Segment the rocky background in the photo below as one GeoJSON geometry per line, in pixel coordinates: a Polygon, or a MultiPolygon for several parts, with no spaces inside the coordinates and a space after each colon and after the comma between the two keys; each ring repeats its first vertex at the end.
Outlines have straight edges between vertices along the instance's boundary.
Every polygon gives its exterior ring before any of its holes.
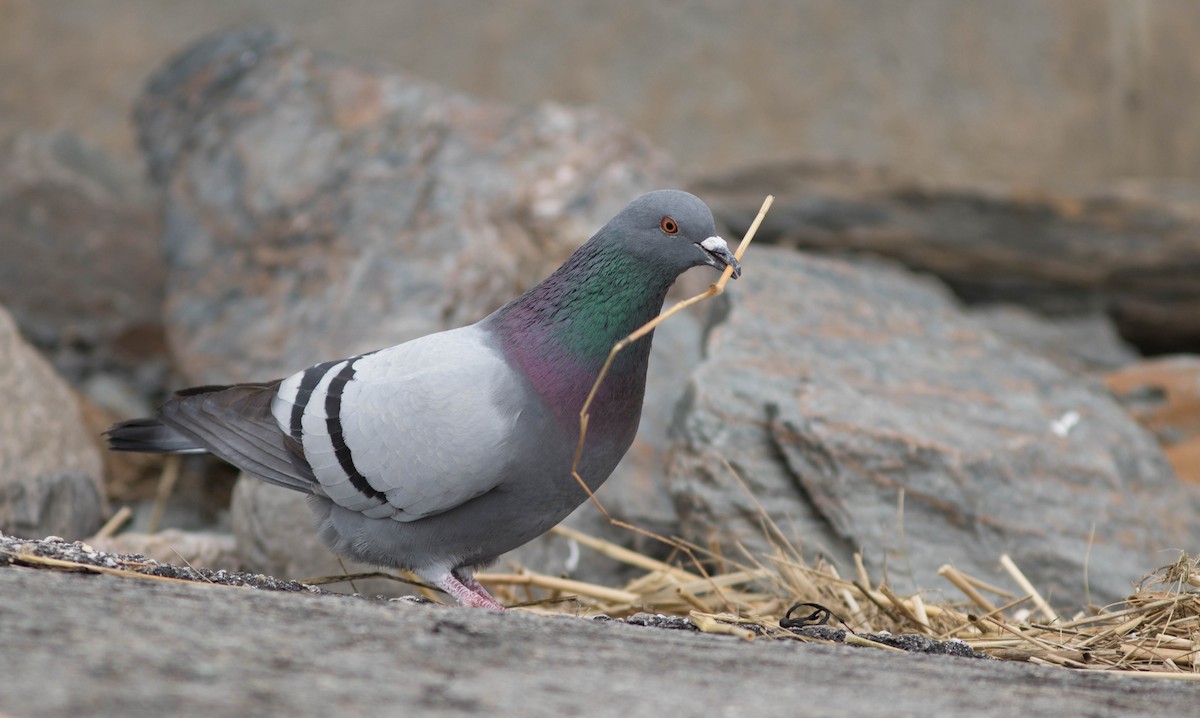
{"type": "MultiPolygon", "coordinates": [[[[708,201],[732,238],[741,235],[767,192],[779,197],[729,294],[669,321],[658,332],[639,442],[599,496],[612,515],[659,532],[679,535],[732,556],[769,548],[763,513],[804,550],[853,571],[853,554],[903,592],[931,586],[942,563],[1000,583],[995,560],[1006,552],[1053,601],[1070,607],[1120,598],[1142,574],[1200,547],[1200,152],[1192,129],[1200,118],[1200,59],[1192,43],[1200,12],[1179,3],[989,3],[967,12],[952,2],[885,3],[883,14],[841,2],[762,3],[732,17],[720,2],[585,12],[577,3],[501,2],[467,12],[466,4],[348,2],[333,18],[322,3],[215,2],[163,8],[131,1],[89,4],[0,0],[0,532],[87,538],[120,506],[135,514],[112,548],[298,578],[343,571],[310,533],[303,499],[198,459],[185,461],[159,529],[151,518],[162,465],[157,459],[104,453],[97,434],[114,420],[147,413],[175,387],[276,377],[321,359],[366,350],[475,320],[544,276],[632,196],[655,187],[684,185],[708,201]]],[[[537,570],[607,583],[621,580],[612,563],[550,536],[510,557],[537,570]]],[[[591,505],[568,519],[576,527],[653,553],[658,546],[607,524],[591,505]]],[[[679,297],[704,288],[707,276],[685,276],[679,297]]]]}

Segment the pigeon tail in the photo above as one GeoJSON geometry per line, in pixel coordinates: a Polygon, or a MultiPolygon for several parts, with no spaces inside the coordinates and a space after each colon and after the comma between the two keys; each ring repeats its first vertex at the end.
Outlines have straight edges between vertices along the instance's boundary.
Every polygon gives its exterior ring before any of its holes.
{"type": "Polygon", "coordinates": [[[109,449],[116,451],[181,454],[186,453],[207,453],[207,449],[163,423],[156,418],[139,418],[116,424],[104,432],[109,449]]]}
{"type": "Polygon", "coordinates": [[[293,441],[279,427],[269,409],[279,382],[198,387],[179,392],[161,407],[155,417],[131,420],[115,425],[106,432],[110,448],[115,450],[157,453],[210,453],[270,483],[306,493],[312,493],[315,480],[308,465],[298,453],[293,441]]]}

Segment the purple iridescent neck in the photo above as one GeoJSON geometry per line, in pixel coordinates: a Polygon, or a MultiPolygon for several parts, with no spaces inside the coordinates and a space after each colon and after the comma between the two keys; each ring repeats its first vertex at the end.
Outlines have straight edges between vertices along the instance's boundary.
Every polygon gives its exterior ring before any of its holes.
{"type": "MultiPolygon", "coordinates": [[[[658,314],[674,277],[629,256],[617,243],[598,235],[574,253],[554,274],[491,316],[506,355],[526,375],[532,386],[555,415],[566,424],[577,423],[581,407],[613,345],[658,314]]],[[[592,428],[598,432],[622,429],[626,419],[632,417],[634,428],[641,409],[651,338],[647,336],[622,350],[610,368],[592,406],[592,428]]]]}

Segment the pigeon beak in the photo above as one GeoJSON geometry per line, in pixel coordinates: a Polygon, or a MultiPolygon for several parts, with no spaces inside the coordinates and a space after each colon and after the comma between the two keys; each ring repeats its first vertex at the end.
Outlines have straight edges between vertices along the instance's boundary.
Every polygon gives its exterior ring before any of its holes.
{"type": "Polygon", "coordinates": [[[723,271],[727,267],[733,267],[732,278],[737,279],[741,273],[740,264],[721,237],[713,236],[704,240],[697,245],[704,254],[704,263],[723,271]]]}

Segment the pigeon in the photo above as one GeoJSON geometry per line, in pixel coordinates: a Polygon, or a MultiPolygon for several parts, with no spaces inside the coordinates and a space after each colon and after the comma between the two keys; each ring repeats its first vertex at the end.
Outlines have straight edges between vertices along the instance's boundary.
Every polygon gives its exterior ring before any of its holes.
{"type": "MultiPolygon", "coordinates": [[[[368,564],[407,569],[469,607],[503,610],[503,606],[474,577],[475,571],[550,529],[589,497],[571,474],[580,435],[580,412],[613,345],[660,313],[669,286],[688,268],[705,265],[740,276],[740,264],[716,232],[711,211],[701,199],[679,190],[658,190],[638,197],[610,220],[545,280],[475,324],[431,334],[385,349],[318,364],[276,381],[190,388],[177,393],[151,417],[118,423],[105,432],[111,450],[159,453],[210,453],[263,481],[307,494],[321,540],[336,554],[368,564]]],[[[651,342],[651,335],[618,353],[592,402],[577,473],[593,493],[608,478],[633,441],[640,420],[651,342]]]]}

